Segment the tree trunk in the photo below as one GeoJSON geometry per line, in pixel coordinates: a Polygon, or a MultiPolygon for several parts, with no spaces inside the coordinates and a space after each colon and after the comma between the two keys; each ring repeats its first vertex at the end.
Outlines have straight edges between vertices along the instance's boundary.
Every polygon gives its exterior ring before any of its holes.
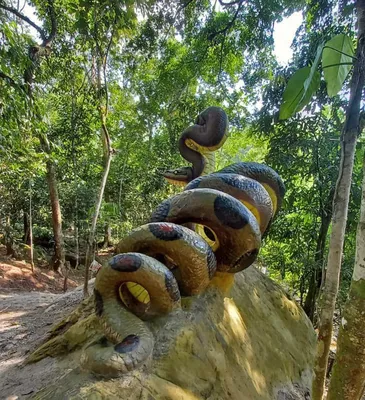
{"type": "Polygon", "coordinates": [[[79,240],[78,227],[76,224],[75,229],[75,235],[74,233],[75,239],[75,257],[76,255],[75,269],[78,269],[79,263],[79,257],[80,259],[79,253],[80,255],[79,248],[79,240]]]}
{"type": "Polygon", "coordinates": [[[332,233],[330,239],[326,276],[319,305],[320,311],[318,340],[317,345],[317,355],[314,368],[315,376],[313,383],[313,400],[322,400],[323,396],[327,366],[333,326],[333,316],[338,289],[344,239],[347,218],[349,198],[356,142],[359,129],[359,122],[360,104],[364,82],[365,48],[365,0],[357,0],[358,32],[357,52],[351,82],[349,104],[347,110],[345,123],[341,138],[341,159],[338,179],[336,185],[333,206],[332,233]]]}
{"type": "Polygon", "coordinates": [[[29,216],[28,220],[29,226],[29,239],[30,253],[30,257],[31,269],[33,273],[34,271],[34,261],[33,242],[32,222],[32,188],[31,179],[29,182],[29,216]]]}
{"type": "Polygon", "coordinates": [[[70,267],[70,263],[66,261],[65,263],[64,274],[63,288],[63,292],[66,293],[68,288],[68,276],[70,267]]]}
{"type": "Polygon", "coordinates": [[[329,388],[327,400],[360,400],[365,391],[365,320],[364,316],[365,304],[365,267],[364,263],[365,257],[365,156],[364,159],[361,209],[357,232],[355,265],[348,299],[345,306],[337,344],[337,353],[329,388]]]}
{"type": "Polygon", "coordinates": [[[303,308],[310,320],[313,322],[314,320],[315,305],[321,285],[322,279],[322,268],[324,260],[324,255],[327,235],[331,220],[332,216],[332,211],[331,207],[333,199],[333,191],[331,191],[328,197],[324,207],[320,212],[321,216],[321,224],[319,233],[317,238],[316,251],[314,259],[314,269],[311,275],[310,280],[308,292],[303,308]]]}
{"type": "Polygon", "coordinates": [[[107,223],[106,222],[104,229],[104,238],[102,248],[106,248],[112,245],[111,234],[111,228],[109,224],[107,223]]]}
{"type": "MultiPolygon", "coordinates": [[[[79,228],[78,209],[78,205],[77,194],[76,192],[74,208],[75,206],[74,219],[74,234],[75,248],[75,252],[76,260],[74,268],[78,269],[80,257],[79,240],[79,228]]],[[[74,168],[76,164],[74,160],[74,168]]]]}
{"type": "MultiPolygon", "coordinates": [[[[99,114],[101,126],[101,135],[103,150],[103,156],[104,166],[102,178],[95,203],[95,211],[92,220],[88,239],[86,245],[85,268],[84,284],[83,293],[84,297],[88,296],[88,291],[89,269],[91,262],[92,251],[95,238],[96,227],[106,184],[112,159],[113,151],[111,144],[111,141],[106,122],[107,122],[108,108],[108,89],[106,75],[106,68],[108,55],[112,42],[114,31],[113,27],[110,37],[108,46],[105,54],[98,54],[99,58],[96,62],[97,72],[95,85],[99,98],[99,114]],[[101,75],[103,72],[104,86],[102,89],[101,79],[101,75]],[[104,92],[105,97],[103,98],[102,93],[104,92]]],[[[96,36],[94,39],[97,40],[96,36]]]]}
{"type": "Polygon", "coordinates": [[[15,252],[14,253],[13,242],[13,238],[11,230],[11,227],[10,216],[7,216],[6,221],[5,235],[6,255],[13,256],[15,252]]]}
{"type": "Polygon", "coordinates": [[[23,209],[23,224],[24,228],[23,242],[28,245],[29,245],[30,237],[30,231],[29,214],[25,211],[23,209]]]}
{"type": "Polygon", "coordinates": [[[89,235],[86,246],[85,272],[84,289],[84,297],[88,296],[88,291],[89,269],[92,260],[93,246],[94,241],[97,222],[103,198],[104,191],[111,164],[112,156],[111,152],[110,152],[105,164],[102,178],[101,182],[95,203],[95,211],[93,216],[90,230],[89,235]]]}
{"type": "Polygon", "coordinates": [[[64,267],[65,259],[64,245],[62,229],[62,219],[60,206],[57,185],[55,170],[53,162],[48,160],[47,165],[47,173],[46,175],[49,188],[51,204],[52,212],[52,223],[55,243],[54,248],[53,270],[61,274],[64,267]]]}

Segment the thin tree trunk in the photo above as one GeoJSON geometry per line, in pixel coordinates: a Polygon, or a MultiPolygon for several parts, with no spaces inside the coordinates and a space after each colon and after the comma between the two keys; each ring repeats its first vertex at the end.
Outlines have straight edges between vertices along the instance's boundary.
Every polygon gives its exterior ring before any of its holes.
{"type": "Polygon", "coordinates": [[[6,255],[12,256],[14,255],[13,240],[11,229],[11,223],[10,216],[7,216],[6,221],[5,235],[6,255]]]}
{"type": "Polygon", "coordinates": [[[29,245],[29,233],[30,229],[29,224],[29,216],[28,212],[27,212],[23,210],[23,232],[24,230],[23,242],[28,245],[29,245]]]}
{"type": "Polygon", "coordinates": [[[78,269],[79,263],[79,257],[80,259],[79,250],[79,240],[78,221],[76,221],[75,232],[75,246],[76,258],[75,269],[78,269]]]}
{"type": "Polygon", "coordinates": [[[68,288],[68,276],[70,267],[70,263],[67,261],[65,261],[64,270],[64,275],[63,288],[63,292],[66,293],[68,288]]]}
{"type": "MultiPolygon", "coordinates": [[[[100,98],[99,112],[101,124],[101,132],[104,155],[104,166],[102,178],[95,202],[95,209],[92,220],[86,245],[85,265],[84,286],[83,292],[84,298],[88,296],[89,269],[94,251],[94,246],[96,228],[104,193],[105,188],[110,168],[112,157],[112,152],[109,133],[106,125],[107,107],[103,107],[100,98]]],[[[101,83],[100,72],[100,65],[98,65],[98,82],[99,94],[100,92],[101,83]]]]}
{"type": "Polygon", "coordinates": [[[64,267],[65,259],[64,243],[62,229],[62,218],[60,205],[59,200],[56,177],[54,165],[52,161],[48,161],[46,167],[47,167],[47,171],[46,175],[49,189],[50,195],[52,214],[52,223],[55,243],[54,250],[53,270],[61,274],[64,267]]]}
{"type": "Polygon", "coordinates": [[[99,98],[99,114],[101,125],[101,136],[103,148],[103,152],[104,166],[102,178],[95,203],[95,209],[90,228],[89,235],[86,246],[85,265],[85,271],[84,288],[83,293],[84,297],[88,296],[88,291],[89,269],[91,261],[95,236],[97,221],[101,206],[112,159],[113,151],[111,145],[111,141],[106,122],[108,113],[109,96],[106,75],[106,69],[108,56],[113,40],[115,26],[113,26],[105,52],[100,49],[98,43],[96,26],[94,26],[94,38],[96,45],[96,49],[98,57],[97,61],[93,56],[93,66],[96,65],[96,82],[94,82],[99,98]],[[101,74],[103,74],[104,87],[102,88],[101,74]],[[105,96],[103,99],[103,91],[105,96]]]}
{"type": "MultiPolygon", "coordinates": [[[[54,236],[55,245],[54,246],[54,255],[52,261],[52,266],[53,270],[62,275],[65,264],[65,255],[64,242],[62,228],[62,217],[57,186],[57,181],[55,167],[53,162],[50,158],[46,164],[46,177],[49,189],[52,215],[52,225],[54,236]]],[[[46,136],[40,136],[40,141],[44,151],[49,155],[51,154],[50,146],[46,136]]]]}
{"type": "Polygon", "coordinates": [[[321,222],[320,229],[318,234],[316,247],[316,251],[314,259],[314,269],[311,275],[309,287],[305,302],[303,308],[309,318],[313,323],[314,319],[315,305],[318,295],[321,284],[322,278],[322,269],[327,235],[331,220],[332,215],[332,211],[331,206],[333,198],[333,191],[331,191],[328,197],[327,201],[323,210],[321,210],[321,222]]]}
{"type": "Polygon", "coordinates": [[[337,344],[337,349],[336,358],[330,383],[327,400],[360,400],[364,394],[365,386],[365,320],[364,316],[365,304],[365,267],[364,263],[365,257],[365,158],[364,156],[363,172],[362,195],[360,218],[358,225],[356,243],[356,252],[355,265],[348,299],[345,306],[337,344]]]}
{"type": "Polygon", "coordinates": [[[102,248],[106,248],[112,245],[111,234],[111,228],[109,224],[110,223],[106,223],[104,229],[104,239],[103,243],[102,248]]]}
{"type": "Polygon", "coordinates": [[[125,172],[126,166],[128,162],[129,156],[129,144],[128,142],[127,149],[127,155],[124,161],[123,166],[121,173],[120,183],[119,187],[118,202],[120,216],[121,216],[122,206],[121,208],[122,198],[122,191],[125,178],[125,172]]]}
{"type": "Polygon", "coordinates": [[[357,137],[359,130],[359,122],[360,104],[364,82],[365,48],[365,0],[358,0],[356,5],[358,17],[358,41],[356,58],[354,62],[354,69],[351,81],[349,104],[347,110],[345,123],[341,138],[341,159],[338,179],[336,185],[333,206],[332,232],[330,239],[326,276],[319,305],[320,315],[318,329],[317,354],[314,367],[315,377],[313,384],[313,400],[322,400],[324,391],[325,380],[333,326],[333,317],[338,289],[344,239],[347,217],[355,149],[357,137]]]}
{"type": "Polygon", "coordinates": [[[95,211],[93,216],[90,230],[86,246],[85,269],[84,292],[84,297],[88,296],[88,291],[89,269],[92,260],[93,246],[94,241],[97,222],[100,210],[108,175],[109,173],[112,157],[110,152],[108,157],[107,157],[99,190],[95,203],[95,211]]]}
{"type": "Polygon", "coordinates": [[[29,182],[29,216],[28,220],[29,224],[29,239],[30,253],[30,257],[31,269],[33,273],[34,271],[34,261],[33,242],[32,223],[32,190],[31,179],[29,182]]]}
{"type": "Polygon", "coordinates": [[[73,80],[72,87],[72,99],[71,126],[71,130],[73,134],[72,141],[73,168],[74,178],[74,192],[75,196],[74,209],[74,226],[75,230],[74,231],[75,249],[76,255],[75,268],[77,271],[79,264],[79,234],[78,205],[78,201],[77,194],[78,196],[77,185],[78,178],[77,169],[77,160],[75,146],[75,139],[78,134],[75,134],[76,126],[75,105],[76,99],[76,95],[74,90],[75,86],[75,82],[73,80]]]}

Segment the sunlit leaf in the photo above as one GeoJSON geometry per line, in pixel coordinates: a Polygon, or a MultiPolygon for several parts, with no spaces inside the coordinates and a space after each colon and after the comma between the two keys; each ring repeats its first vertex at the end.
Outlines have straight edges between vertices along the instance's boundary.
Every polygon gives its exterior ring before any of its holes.
{"type": "Polygon", "coordinates": [[[330,97],[335,96],[340,91],[347,76],[351,68],[354,52],[352,41],[350,37],[344,34],[340,34],[335,36],[326,43],[322,55],[322,66],[324,73],[324,78],[327,84],[327,92],[330,97]]]}
{"type": "Polygon", "coordinates": [[[283,95],[283,101],[280,108],[279,119],[283,120],[288,118],[297,112],[304,108],[304,107],[310,100],[314,92],[318,89],[320,81],[320,75],[318,71],[310,69],[312,67],[304,67],[295,72],[289,80],[283,95]]]}

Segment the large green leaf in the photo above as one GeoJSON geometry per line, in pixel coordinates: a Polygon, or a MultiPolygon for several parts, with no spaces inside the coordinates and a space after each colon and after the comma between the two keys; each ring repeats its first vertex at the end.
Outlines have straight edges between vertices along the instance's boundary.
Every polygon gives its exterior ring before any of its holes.
{"type": "Polygon", "coordinates": [[[340,91],[347,76],[351,68],[354,52],[354,50],[351,38],[344,34],[340,34],[335,36],[326,43],[322,55],[322,66],[324,73],[324,78],[327,84],[327,92],[330,97],[335,96],[340,91]]]}
{"type": "Polygon", "coordinates": [[[288,118],[303,108],[310,100],[314,92],[318,89],[320,81],[320,73],[310,67],[304,67],[294,73],[288,82],[283,95],[283,101],[280,108],[279,119],[283,120],[288,118]]]}

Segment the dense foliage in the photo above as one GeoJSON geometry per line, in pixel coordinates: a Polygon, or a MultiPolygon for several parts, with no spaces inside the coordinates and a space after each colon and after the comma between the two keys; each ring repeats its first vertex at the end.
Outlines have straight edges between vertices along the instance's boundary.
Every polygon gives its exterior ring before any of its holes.
{"type": "MultiPolygon", "coordinates": [[[[36,19],[29,13],[30,9],[18,10],[36,23],[39,28],[30,30],[30,24],[10,10],[17,8],[15,2],[1,0],[0,5],[0,197],[1,226],[9,223],[16,241],[23,241],[23,214],[28,212],[31,186],[34,238],[52,237],[52,228],[46,164],[51,161],[55,167],[65,234],[73,235],[77,226],[81,240],[85,237],[92,214],[103,166],[99,113],[100,98],[108,109],[106,122],[112,142],[113,157],[98,225],[98,241],[102,240],[105,224],[109,224],[115,241],[132,228],[146,221],[158,203],[179,189],[167,184],[159,172],[185,163],[176,148],[179,136],[201,110],[212,104],[222,106],[229,115],[231,137],[217,155],[217,169],[239,160],[265,161],[280,172],[288,188],[284,207],[265,242],[259,261],[276,278],[285,282],[290,290],[304,302],[310,285],[317,285],[326,250],[333,192],[338,169],[339,141],[346,105],[346,88],[337,96],[329,99],[322,82],[312,102],[300,113],[285,122],[277,119],[285,84],[294,70],[312,64],[319,44],[342,32],[354,38],[353,7],[340,2],[266,1],[123,1],[63,0],[26,2],[35,11],[36,19]],[[285,67],[278,65],[273,54],[273,25],[296,10],[303,10],[305,18],[294,40],[294,59],[285,67]],[[52,34],[52,41],[46,54],[35,60],[30,57],[31,49],[40,48],[52,34]],[[107,54],[107,61],[98,86],[96,76],[107,54]],[[26,74],[33,71],[31,94],[27,86],[26,74]],[[257,111],[260,99],[264,106],[257,111]]],[[[360,198],[360,160],[357,159],[344,257],[343,280],[343,299],[347,289],[353,264],[356,219],[360,198]]],[[[72,239],[65,244],[73,248],[72,239]]]]}

